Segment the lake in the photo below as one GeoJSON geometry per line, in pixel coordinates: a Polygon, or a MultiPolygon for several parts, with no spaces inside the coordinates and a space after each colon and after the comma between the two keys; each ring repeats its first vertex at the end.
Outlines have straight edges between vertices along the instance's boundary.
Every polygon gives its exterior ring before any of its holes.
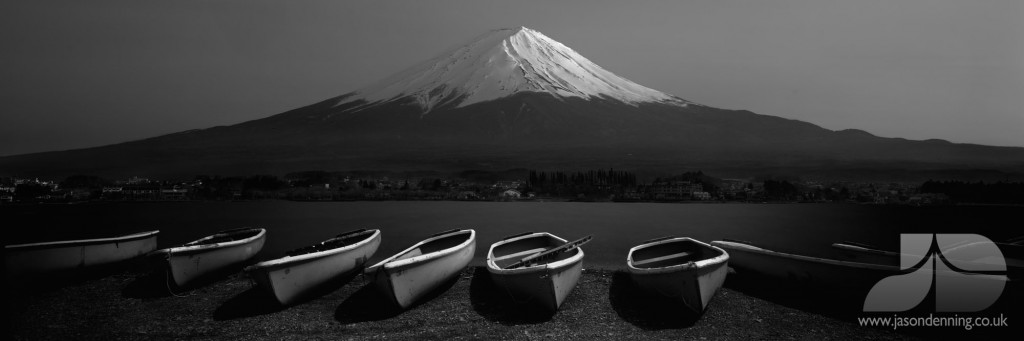
{"type": "Polygon", "coordinates": [[[830,248],[830,243],[846,240],[862,242],[893,250],[899,249],[899,233],[978,233],[996,241],[1024,234],[1020,221],[1024,214],[1024,208],[1012,206],[976,206],[920,207],[841,204],[755,204],[733,203],[694,204],[640,203],[385,201],[369,202],[315,202],[257,201],[253,202],[198,202],[94,203],[67,205],[0,205],[5,244],[39,241],[111,236],[159,228],[160,248],[183,244],[219,230],[247,226],[268,228],[268,238],[259,260],[277,258],[288,250],[323,240],[339,233],[358,228],[380,228],[383,236],[381,247],[371,261],[383,259],[434,233],[455,228],[473,228],[478,232],[475,265],[482,265],[489,245],[508,235],[529,231],[547,231],[569,240],[592,234],[593,240],[584,246],[586,268],[624,269],[628,249],[645,240],[663,236],[689,236],[705,242],[725,238],[749,241],[770,249],[834,258],[839,256],[830,248]]]}

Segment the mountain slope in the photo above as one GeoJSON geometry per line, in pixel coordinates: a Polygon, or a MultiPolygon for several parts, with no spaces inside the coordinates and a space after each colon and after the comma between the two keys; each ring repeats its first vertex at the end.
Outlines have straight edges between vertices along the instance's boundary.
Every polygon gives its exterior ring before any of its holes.
{"type": "Polygon", "coordinates": [[[538,92],[551,94],[559,98],[572,97],[588,99],[605,97],[632,104],[640,102],[662,102],[686,105],[686,101],[630,81],[605,70],[566,46],[532,29],[522,27],[515,29],[501,29],[488,32],[463,45],[356,92],[347,101],[362,100],[373,104],[404,98],[413,98],[419,106],[428,112],[435,107],[450,104],[460,107],[505,97],[522,92],[538,92]]]}
{"type": "Polygon", "coordinates": [[[704,106],[642,86],[610,73],[563,45],[534,30],[521,28],[488,32],[441,55],[363,89],[280,114],[235,125],[189,131],[103,147],[0,158],[0,175],[42,176],[81,173],[103,175],[191,176],[198,174],[230,174],[281,173],[303,170],[430,170],[453,171],[473,169],[616,167],[666,172],[697,168],[725,176],[748,176],[768,173],[837,176],[911,174],[918,177],[979,171],[1000,179],[1024,175],[1024,148],[954,144],[939,140],[919,141],[879,137],[857,130],[831,131],[806,122],[704,106]]]}

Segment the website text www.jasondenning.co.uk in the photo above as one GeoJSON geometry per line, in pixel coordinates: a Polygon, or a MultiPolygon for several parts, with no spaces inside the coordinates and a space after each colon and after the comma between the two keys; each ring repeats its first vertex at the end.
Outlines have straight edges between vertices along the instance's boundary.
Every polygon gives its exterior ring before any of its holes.
{"type": "Polygon", "coordinates": [[[989,317],[963,316],[956,315],[952,316],[936,316],[930,314],[927,316],[901,316],[897,315],[887,316],[858,317],[859,326],[882,327],[890,327],[894,330],[903,327],[961,327],[965,330],[971,330],[975,327],[1007,327],[1008,323],[1007,318],[1001,314],[998,317],[994,316],[989,317]]]}

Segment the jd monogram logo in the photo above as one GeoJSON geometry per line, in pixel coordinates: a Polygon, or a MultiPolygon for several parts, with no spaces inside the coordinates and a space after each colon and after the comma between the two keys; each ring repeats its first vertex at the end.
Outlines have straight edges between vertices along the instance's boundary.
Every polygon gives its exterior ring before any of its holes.
{"type": "Polygon", "coordinates": [[[888,277],[881,280],[874,286],[866,297],[863,310],[877,312],[892,312],[905,311],[916,307],[926,298],[934,283],[936,312],[971,312],[985,309],[995,302],[1002,293],[1006,280],[1006,268],[1005,261],[997,245],[985,237],[974,234],[901,234],[901,251],[900,270],[915,270],[908,273],[888,277]]]}

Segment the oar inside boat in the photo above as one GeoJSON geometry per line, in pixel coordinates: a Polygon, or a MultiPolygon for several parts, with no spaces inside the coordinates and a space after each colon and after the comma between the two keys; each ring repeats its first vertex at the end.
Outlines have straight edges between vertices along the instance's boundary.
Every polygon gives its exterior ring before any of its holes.
{"type": "Polygon", "coordinates": [[[661,237],[647,240],[640,243],[641,245],[655,242],[665,240],[676,238],[677,237],[671,236],[663,236],[665,237],[661,237]]]}
{"type": "Polygon", "coordinates": [[[554,313],[576,285],[581,274],[584,252],[579,246],[591,237],[570,243],[567,240],[547,232],[517,234],[506,237],[492,245],[488,251],[486,265],[494,284],[505,291],[514,302],[541,309],[541,313],[554,313]]]}
{"type": "Polygon", "coordinates": [[[572,250],[579,247],[588,242],[592,239],[592,236],[587,236],[579,239],[545,251],[539,252],[524,258],[517,262],[505,267],[505,269],[514,269],[528,266],[540,263],[546,260],[556,257],[558,254],[572,250]]]}
{"type": "MultiPolygon", "coordinates": [[[[649,257],[642,259],[631,260],[634,267],[651,267],[651,264],[656,263],[673,263],[682,258],[687,258],[697,254],[692,251],[685,251],[674,250],[672,253],[661,254],[658,256],[649,257]]],[[[664,237],[656,238],[644,241],[640,243],[641,246],[667,240],[676,239],[676,237],[670,236],[666,236],[664,237]]]]}
{"type": "Polygon", "coordinates": [[[518,237],[529,235],[535,233],[532,231],[529,231],[525,232],[517,234],[504,237],[502,240],[507,240],[518,237]]]}

